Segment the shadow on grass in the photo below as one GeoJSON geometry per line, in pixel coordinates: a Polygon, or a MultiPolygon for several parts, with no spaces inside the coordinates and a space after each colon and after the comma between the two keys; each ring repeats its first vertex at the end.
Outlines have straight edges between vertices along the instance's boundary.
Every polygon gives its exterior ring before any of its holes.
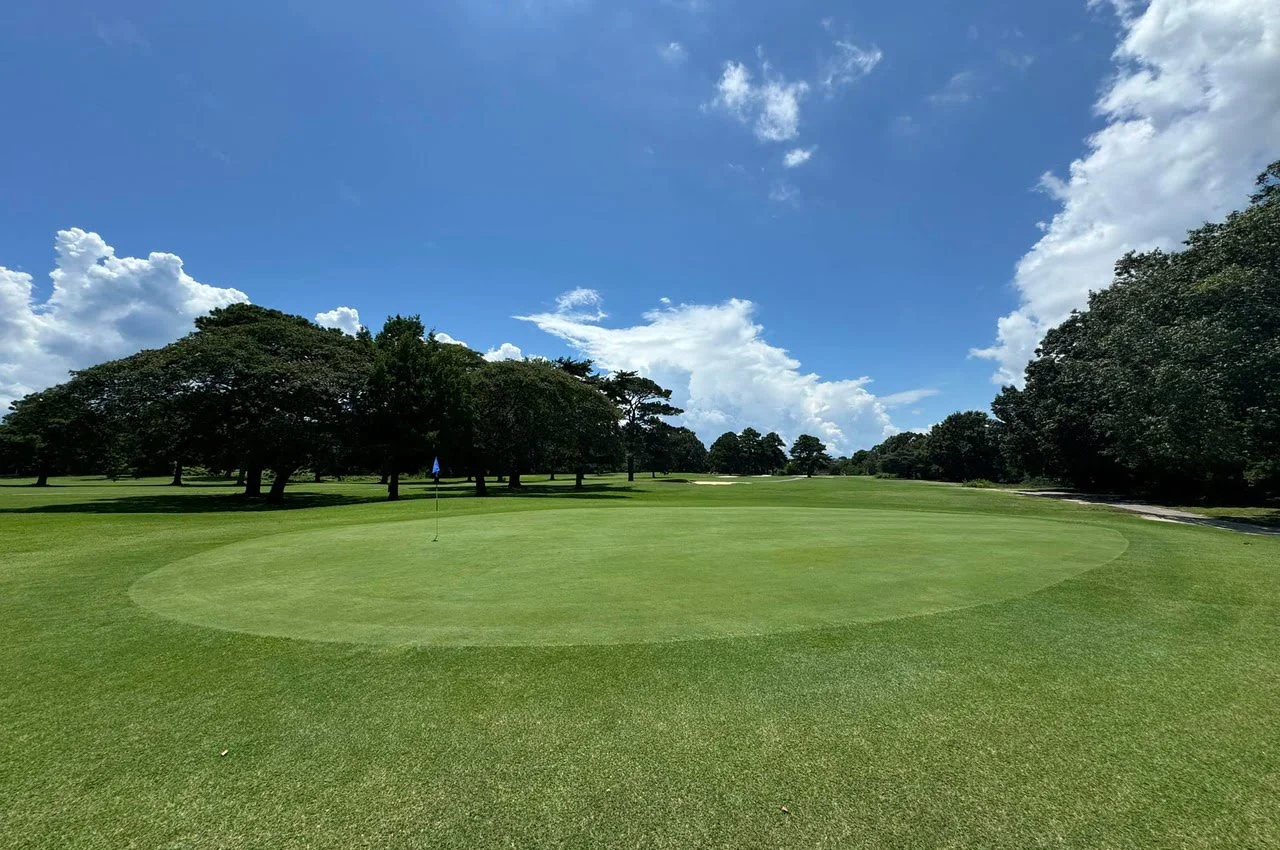
{"type": "MultiPolygon", "coordinates": [[[[279,511],[383,503],[387,501],[384,487],[373,485],[366,493],[318,492],[303,490],[286,493],[283,503],[270,503],[261,498],[249,498],[237,493],[209,493],[191,492],[192,487],[170,488],[165,484],[153,487],[170,489],[167,493],[156,492],[151,485],[135,485],[146,488],[150,492],[80,502],[39,505],[16,508],[0,508],[0,514],[175,514],[279,511]]],[[[551,485],[525,485],[514,491],[504,485],[490,485],[486,501],[507,498],[626,499],[625,489],[606,484],[588,485],[581,489],[551,485]]],[[[402,489],[399,502],[432,501],[437,497],[433,488],[419,485],[402,489]]],[[[476,498],[473,486],[446,485],[438,492],[441,500],[476,498]]],[[[37,489],[71,489],[83,485],[69,484],[37,489]]]]}

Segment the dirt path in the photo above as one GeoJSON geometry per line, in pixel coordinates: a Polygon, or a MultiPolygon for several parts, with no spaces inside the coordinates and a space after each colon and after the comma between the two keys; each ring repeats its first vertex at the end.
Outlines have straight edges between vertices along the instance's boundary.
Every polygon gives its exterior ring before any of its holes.
{"type": "Polygon", "coordinates": [[[1059,491],[1031,490],[1012,491],[1021,495],[1051,498],[1079,504],[1098,504],[1132,512],[1153,520],[1203,526],[1241,533],[1270,536],[1280,536],[1280,529],[1240,522],[1218,519],[1178,509],[1143,503],[1117,497],[1059,491]]]}

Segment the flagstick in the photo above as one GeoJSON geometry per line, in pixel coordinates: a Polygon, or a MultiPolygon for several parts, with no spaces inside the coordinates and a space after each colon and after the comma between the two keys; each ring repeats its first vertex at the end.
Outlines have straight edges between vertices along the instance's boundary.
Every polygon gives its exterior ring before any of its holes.
{"type": "Polygon", "coordinates": [[[439,532],[439,475],[435,474],[435,502],[436,524],[436,532],[432,542],[438,542],[439,532]]]}

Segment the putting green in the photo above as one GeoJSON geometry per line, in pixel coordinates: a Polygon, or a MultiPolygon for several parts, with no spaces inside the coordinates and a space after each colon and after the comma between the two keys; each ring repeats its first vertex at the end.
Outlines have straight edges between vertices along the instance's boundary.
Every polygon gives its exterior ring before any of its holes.
{"type": "Polygon", "coordinates": [[[142,577],[130,591],[136,603],[167,617],[205,626],[263,635],[374,644],[537,645],[643,642],[769,633],[937,612],[1024,595],[1107,562],[1123,552],[1128,542],[1114,530],[1083,524],[966,514],[769,507],[765,508],[612,508],[545,510],[463,516],[442,521],[440,541],[432,544],[433,520],[356,525],[268,536],[196,554],[142,577]]]}

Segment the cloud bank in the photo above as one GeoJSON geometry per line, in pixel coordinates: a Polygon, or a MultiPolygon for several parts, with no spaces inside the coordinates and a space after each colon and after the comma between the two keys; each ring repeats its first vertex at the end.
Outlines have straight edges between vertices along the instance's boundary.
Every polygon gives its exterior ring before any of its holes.
{"type": "Polygon", "coordinates": [[[192,330],[193,319],[211,310],[249,299],[242,291],[201,284],[185,272],[181,258],[170,253],[151,253],[146,259],[116,256],[114,250],[98,234],[74,228],[56,233],[52,294],[42,303],[36,302],[32,275],[0,266],[0,416],[16,398],[66,380],[67,372],[168,343],[192,330]]]}
{"type": "Polygon", "coordinates": [[[1189,229],[1243,205],[1256,175],[1280,154],[1280,5],[1273,0],[1153,0],[1140,11],[1131,0],[1109,0],[1121,22],[1121,41],[1115,53],[1116,72],[1096,106],[1108,124],[1087,140],[1088,153],[1072,163],[1066,179],[1045,173],[1039,187],[1062,205],[1039,241],[1017,264],[1014,282],[1022,303],[1015,311],[997,321],[997,343],[971,353],[998,363],[994,382],[1021,384],[1023,369],[1045,332],[1087,304],[1088,292],[1110,286],[1114,262],[1128,251],[1176,247],[1189,229]]]}
{"type": "MultiPolygon", "coordinates": [[[[518,317],[561,339],[608,371],[635,370],[673,390],[673,402],[686,410],[682,421],[708,443],[724,431],[753,427],[761,431],[776,430],[790,441],[802,433],[814,433],[840,453],[875,444],[896,431],[884,404],[866,389],[868,378],[827,382],[815,374],[801,372],[799,361],[763,338],[763,327],[754,320],[755,306],[749,301],[733,299],[717,305],[668,305],[644,314],[643,323],[629,327],[612,328],[560,311],[518,317]]],[[[898,396],[919,398],[932,392],[925,390],[898,396]]]]}
{"type": "Polygon", "coordinates": [[[323,327],[340,329],[346,334],[355,336],[362,327],[358,310],[347,306],[341,306],[329,311],[314,315],[314,322],[323,327]]]}

